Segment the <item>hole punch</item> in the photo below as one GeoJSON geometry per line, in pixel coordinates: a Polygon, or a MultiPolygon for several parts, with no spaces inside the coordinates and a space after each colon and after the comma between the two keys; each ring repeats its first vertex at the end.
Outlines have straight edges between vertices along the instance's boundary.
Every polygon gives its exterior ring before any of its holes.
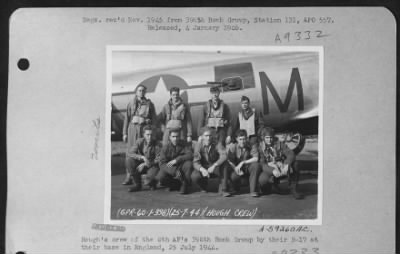
{"type": "Polygon", "coordinates": [[[20,251],[16,252],[16,254],[25,254],[27,253],[23,251],[20,251]]]}
{"type": "Polygon", "coordinates": [[[29,60],[25,58],[21,58],[21,60],[20,58],[17,64],[18,68],[23,71],[27,70],[29,67],[29,60]]]}

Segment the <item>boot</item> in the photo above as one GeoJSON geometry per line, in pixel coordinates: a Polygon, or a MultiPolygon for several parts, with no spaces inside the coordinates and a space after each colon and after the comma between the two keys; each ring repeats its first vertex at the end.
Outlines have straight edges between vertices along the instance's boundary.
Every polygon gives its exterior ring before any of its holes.
{"type": "Polygon", "coordinates": [[[180,190],[180,188],[182,185],[179,180],[173,178],[173,180],[172,178],[169,184],[169,190],[170,192],[180,190]]]}
{"type": "Polygon", "coordinates": [[[279,179],[274,177],[274,179],[272,185],[272,192],[280,195],[285,195],[290,193],[287,191],[282,190],[279,185],[280,184],[280,180],[279,179]]]}
{"type": "Polygon", "coordinates": [[[259,197],[260,196],[258,192],[253,192],[249,195],[251,195],[251,197],[259,197]]]}
{"type": "Polygon", "coordinates": [[[232,195],[228,190],[226,184],[225,185],[223,181],[222,183],[219,184],[219,194],[220,192],[222,196],[225,197],[230,197],[232,195]]]}
{"type": "Polygon", "coordinates": [[[188,185],[186,181],[183,181],[180,188],[180,194],[184,195],[187,194],[188,194],[188,185]]]}
{"type": "Polygon", "coordinates": [[[279,195],[283,195],[288,194],[288,193],[284,191],[280,188],[278,184],[274,183],[273,183],[271,187],[272,187],[271,189],[271,193],[274,193],[279,195]]]}
{"type": "Polygon", "coordinates": [[[147,184],[148,187],[149,185],[150,190],[153,191],[157,189],[157,182],[154,180],[150,180],[147,184]]]}
{"type": "Polygon", "coordinates": [[[142,188],[141,175],[137,173],[138,174],[133,174],[131,178],[132,178],[134,185],[133,187],[129,188],[129,192],[133,192],[140,191],[142,188]]]}
{"type": "Polygon", "coordinates": [[[141,190],[141,186],[137,185],[134,186],[129,188],[128,191],[131,192],[136,192],[141,190]]]}
{"type": "Polygon", "coordinates": [[[122,185],[132,185],[132,178],[131,174],[128,173],[126,176],[125,180],[122,182],[122,185]]]}
{"type": "Polygon", "coordinates": [[[198,185],[202,193],[207,193],[208,191],[207,189],[208,185],[208,181],[205,179],[201,179],[198,183],[198,185]]]}

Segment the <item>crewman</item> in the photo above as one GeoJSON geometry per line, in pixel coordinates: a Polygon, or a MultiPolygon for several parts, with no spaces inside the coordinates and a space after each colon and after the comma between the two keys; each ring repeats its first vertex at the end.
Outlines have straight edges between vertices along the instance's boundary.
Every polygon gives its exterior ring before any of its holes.
{"type": "Polygon", "coordinates": [[[180,189],[180,194],[187,194],[190,182],[190,178],[192,170],[192,164],[193,154],[190,146],[184,140],[180,140],[180,129],[169,129],[169,140],[166,145],[163,146],[161,150],[160,159],[159,166],[160,164],[160,170],[156,178],[156,179],[160,181],[161,185],[169,187],[170,191],[180,189]]]}
{"type": "Polygon", "coordinates": [[[132,101],[128,103],[124,121],[123,130],[123,141],[128,143],[127,150],[135,144],[135,141],[143,135],[143,127],[150,124],[154,125],[156,121],[156,114],[154,105],[150,99],[145,98],[147,88],[143,85],[139,84],[136,89],[136,93],[132,101]]]}
{"type": "MultiPolygon", "coordinates": [[[[136,93],[132,101],[128,102],[127,109],[125,115],[123,127],[123,141],[127,143],[127,147],[126,151],[128,152],[130,148],[134,145],[137,139],[143,137],[143,127],[147,124],[155,124],[156,116],[154,104],[150,100],[145,97],[146,91],[147,88],[145,86],[140,84],[136,89],[136,93]]],[[[130,176],[130,169],[126,168],[127,180],[130,176]]],[[[130,181],[124,181],[125,184],[130,181]]]]}
{"type": "Polygon", "coordinates": [[[236,132],[236,139],[237,143],[232,143],[227,146],[227,155],[229,164],[233,170],[231,174],[231,178],[235,192],[239,192],[240,188],[241,181],[241,177],[249,177],[250,192],[252,197],[258,197],[259,195],[257,188],[259,174],[261,173],[261,168],[258,162],[259,156],[258,149],[256,144],[251,145],[248,141],[247,137],[247,133],[245,129],[241,129],[236,132]]]}
{"type": "Polygon", "coordinates": [[[269,193],[273,185],[278,193],[282,193],[279,187],[279,179],[284,176],[295,177],[295,182],[290,184],[290,190],[295,199],[300,199],[304,196],[297,192],[298,173],[294,167],[295,155],[293,151],[283,142],[277,140],[274,129],[269,127],[265,127],[260,130],[260,138],[262,141],[259,145],[259,153],[262,172],[259,177],[260,190],[264,193],[269,193]]]}
{"type": "Polygon", "coordinates": [[[238,112],[236,119],[234,122],[234,131],[236,134],[237,130],[243,129],[247,131],[248,139],[251,145],[255,145],[257,142],[257,136],[258,130],[262,128],[264,124],[263,119],[261,112],[260,112],[250,105],[250,99],[246,96],[241,96],[241,106],[242,110],[238,112]]]}
{"type": "Polygon", "coordinates": [[[200,124],[198,131],[199,134],[201,132],[201,128],[206,126],[215,130],[217,142],[221,144],[225,147],[225,143],[229,144],[231,140],[231,136],[232,128],[230,124],[230,110],[227,104],[223,103],[225,102],[219,98],[220,94],[220,88],[217,86],[210,87],[211,99],[207,101],[203,108],[203,112],[200,116],[199,122],[200,124]]]}
{"type": "Polygon", "coordinates": [[[135,185],[133,187],[129,188],[129,192],[134,192],[142,190],[141,174],[146,174],[146,179],[145,184],[149,186],[152,191],[156,188],[156,182],[155,177],[159,170],[159,160],[161,148],[161,144],[153,138],[153,127],[150,125],[146,125],[143,129],[143,138],[139,138],[132,147],[128,150],[126,158],[126,168],[130,171],[126,179],[123,184],[128,185],[133,183],[135,185]]]}
{"type": "Polygon", "coordinates": [[[170,129],[176,129],[180,130],[180,140],[186,140],[189,144],[192,139],[192,121],[191,117],[190,108],[187,104],[183,102],[182,98],[180,96],[180,90],[177,86],[170,89],[170,99],[166,105],[163,108],[160,114],[160,121],[162,124],[163,132],[163,145],[166,145],[168,142],[170,129]]]}
{"type": "Polygon", "coordinates": [[[197,184],[200,188],[202,192],[207,192],[208,179],[218,177],[220,186],[221,193],[225,198],[231,195],[228,189],[228,178],[231,171],[226,161],[227,157],[226,155],[226,151],[221,143],[217,143],[215,140],[215,129],[208,127],[204,127],[202,130],[202,134],[201,138],[194,148],[193,165],[194,170],[191,176],[193,182],[197,184]]]}

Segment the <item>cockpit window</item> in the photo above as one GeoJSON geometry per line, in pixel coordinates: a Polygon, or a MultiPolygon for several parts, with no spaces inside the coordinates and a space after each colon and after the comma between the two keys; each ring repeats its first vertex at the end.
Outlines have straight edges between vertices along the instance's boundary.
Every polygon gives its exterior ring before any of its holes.
{"type": "Polygon", "coordinates": [[[218,65],[214,67],[215,77],[215,81],[220,82],[224,82],[223,87],[224,92],[244,89],[251,88],[255,88],[255,80],[252,65],[250,62],[244,63],[229,64],[223,65],[218,65]]]}

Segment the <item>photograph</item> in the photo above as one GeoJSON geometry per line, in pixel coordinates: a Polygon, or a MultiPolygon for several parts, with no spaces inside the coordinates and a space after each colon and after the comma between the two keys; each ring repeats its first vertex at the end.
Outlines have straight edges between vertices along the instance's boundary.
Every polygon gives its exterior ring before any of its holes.
{"type": "Polygon", "coordinates": [[[9,51],[5,51],[8,68],[6,87],[6,160],[4,221],[4,253],[140,253],[155,254],[172,253],[254,254],[395,253],[396,233],[396,115],[397,88],[396,25],[399,15],[384,6],[318,5],[238,5],[231,1],[227,4],[160,6],[92,6],[82,3],[73,8],[30,6],[14,9],[7,19],[9,51]]]}
{"type": "Polygon", "coordinates": [[[106,183],[105,220],[109,223],[128,224],[169,221],[197,223],[247,223],[264,221],[270,224],[317,224],[321,222],[322,182],[322,148],[322,80],[323,47],[203,46],[107,46],[107,104],[109,108],[106,153],[105,179],[106,183]]]}

